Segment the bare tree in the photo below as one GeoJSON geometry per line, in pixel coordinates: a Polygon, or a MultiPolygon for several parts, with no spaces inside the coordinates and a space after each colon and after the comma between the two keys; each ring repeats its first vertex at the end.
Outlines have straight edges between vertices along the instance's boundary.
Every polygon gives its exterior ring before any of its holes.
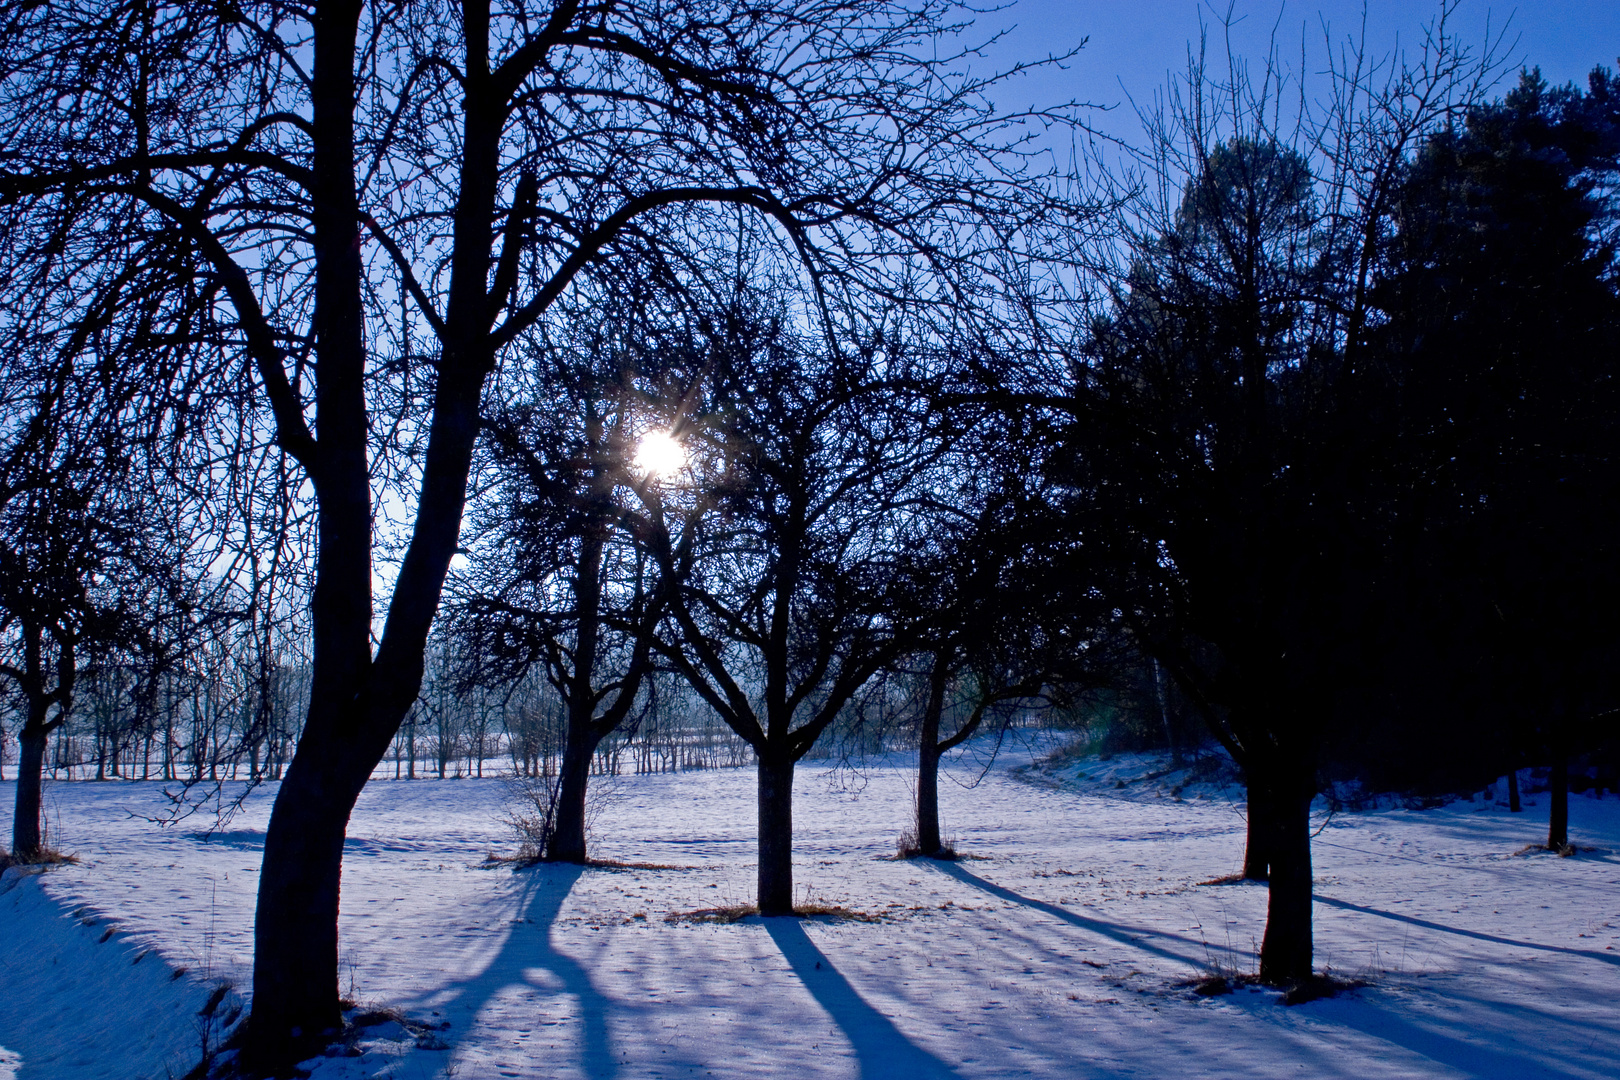
{"type": "Polygon", "coordinates": [[[175,528],[183,500],[139,475],[138,458],[116,441],[123,428],[101,393],[105,383],[83,355],[47,356],[50,362],[35,368],[20,356],[4,380],[7,395],[32,398],[33,409],[14,416],[0,437],[0,671],[24,704],[11,854],[24,861],[42,856],[41,786],[48,739],[69,721],[79,685],[88,678],[95,707],[91,719],[99,779],[111,757],[116,775],[118,757],[139,725],[151,718],[150,691],[171,641],[208,608],[192,532],[175,528]]]}
{"type": "Polygon", "coordinates": [[[424,2],[405,5],[244,3],[208,8],[128,0],[13,7],[5,16],[1,203],[71,244],[100,222],[135,222],[195,260],[198,272],[172,286],[204,289],[245,367],[222,366],[214,376],[253,385],[253,420],[294,463],[286,483],[309,486],[314,537],[310,710],[268,827],[255,928],[254,1008],[244,1060],[255,1068],[298,1059],[309,1039],[338,1026],[337,911],[343,832],[350,809],[419,692],[428,633],[458,540],[482,394],[499,359],[605,251],[656,250],[677,230],[703,231],[707,206],[742,208],[766,222],[825,299],[857,283],[882,288],[919,255],[937,269],[1017,255],[1021,227],[1047,209],[1021,146],[1022,122],[996,115],[979,84],[955,76],[950,5],[806,0],[562,0],[538,10],[424,2]],[[374,555],[389,531],[378,523],[373,480],[396,484],[399,558],[375,647],[374,555]]]}
{"type": "Polygon", "coordinates": [[[0,630],[4,637],[5,660],[0,663],[0,674],[12,680],[24,703],[25,719],[17,734],[20,748],[12,842],[12,857],[25,861],[41,857],[41,779],[48,736],[65,722],[73,705],[76,683],[96,650],[118,646],[130,630],[115,591],[97,580],[108,574],[111,549],[123,543],[118,534],[125,523],[109,519],[95,497],[96,485],[80,486],[87,478],[51,455],[23,466],[13,458],[0,526],[0,630]]]}
{"type": "Polygon", "coordinates": [[[656,566],[621,521],[635,476],[636,439],[649,416],[643,400],[660,392],[657,368],[675,365],[694,348],[677,308],[679,297],[666,293],[662,311],[648,311],[647,296],[659,296],[651,281],[626,281],[608,290],[586,290],[536,329],[528,360],[502,375],[504,392],[491,401],[485,423],[493,483],[473,518],[479,530],[467,572],[456,577],[453,627],[462,641],[469,683],[492,679],[509,685],[539,668],[566,707],[565,741],[543,855],[548,861],[586,862],[585,807],[592,758],[604,739],[642,717],[636,701],[654,668],[653,637],[663,612],[656,566]],[[656,324],[673,318],[676,332],[656,324]]]}
{"type": "Polygon", "coordinates": [[[633,525],[659,565],[668,609],[662,656],[754,751],[758,764],[759,849],[757,906],[765,916],[792,913],[792,788],[794,767],[874,676],[911,647],[915,630],[903,618],[912,582],[909,567],[928,530],[931,495],[925,483],[948,443],[949,430],[933,409],[928,366],[891,336],[844,350],[793,332],[788,314],[742,310],[709,348],[703,379],[669,408],[668,430],[684,447],[689,460],[670,474],[649,475],[638,490],[644,506],[633,525]]]}
{"type": "Polygon", "coordinates": [[[1067,702],[1081,689],[1102,684],[1115,673],[1120,635],[1107,600],[1095,586],[1095,573],[1065,528],[1060,500],[1037,460],[1039,452],[1026,432],[1021,439],[1015,426],[986,417],[968,423],[976,449],[953,459],[938,491],[944,497],[953,485],[955,498],[942,497],[925,562],[927,586],[914,594],[926,665],[921,708],[917,717],[918,765],[914,834],[902,840],[902,853],[929,856],[944,854],[938,802],[939,769],[943,757],[983,730],[987,720],[1000,725],[1001,735],[1017,713],[1067,702]]]}

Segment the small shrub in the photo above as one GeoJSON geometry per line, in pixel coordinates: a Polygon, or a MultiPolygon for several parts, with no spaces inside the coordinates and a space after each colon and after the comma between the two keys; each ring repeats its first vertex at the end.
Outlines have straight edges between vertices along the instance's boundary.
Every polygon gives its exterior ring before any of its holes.
{"type": "Polygon", "coordinates": [[[515,833],[519,843],[518,854],[511,860],[525,866],[538,863],[547,855],[554,833],[559,780],[554,776],[516,777],[507,783],[509,805],[504,821],[515,833]]]}

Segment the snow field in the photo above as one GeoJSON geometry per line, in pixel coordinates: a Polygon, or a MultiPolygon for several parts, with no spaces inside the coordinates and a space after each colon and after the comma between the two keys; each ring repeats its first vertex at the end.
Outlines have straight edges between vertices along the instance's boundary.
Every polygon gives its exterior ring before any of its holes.
{"type": "MultiPolygon", "coordinates": [[[[1340,998],[1285,1009],[1270,990],[1201,999],[1187,983],[1215,969],[1253,970],[1266,909],[1263,885],[1201,885],[1241,866],[1242,808],[1214,785],[1187,786],[1178,802],[1164,784],[1132,783],[1155,763],[1130,756],[1053,773],[1013,771],[1029,758],[1002,760],[975,789],[942,782],[943,819],[969,861],[888,861],[910,814],[910,769],[897,759],[854,773],[802,766],[795,787],[796,891],[801,901],[861,911],[875,920],[668,921],[668,916],[748,902],[754,889],[754,773],[748,769],[605,779],[597,784],[594,855],[679,869],[487,868],[484,855],[516,846],[501,822],[506,787],[500,780],[373,782],[351,820],[341,928],[344,991],[368,1008],[394,1008],[435,1034],[388,1024],[366,1030],[353,1055],[306,1062],[318,1080],[436,1077],[919,1077],[1616,1077],[1620,1065],[1620,801],[1571,798],[1572,836],[1590,849],[1573,858],[1514,853],[1545,834],[1545,801],[1520,816],[1483,804],[1335,815],[1315,841],[1317,965],[1371,984],[1340,998]]],[[[82,859],[0,895],[0,1037],[19,1079],[163,1076],[165,1047],[194,1045],[202,999],[223,978],[247,986],[260,840],[274,788],[254,792],[241,815],[210,838],[202,816],[162,830],[142,818],[163,808],[158,785],[72,783],[48,788],[56,842],[82,859]],[[120,949],[154,948],[171,969],[119,959],[71,914],[84,907],[119,927],[120,949]],[[69,989],[40,975],[46,953],[79,972],[69,989]]]]}

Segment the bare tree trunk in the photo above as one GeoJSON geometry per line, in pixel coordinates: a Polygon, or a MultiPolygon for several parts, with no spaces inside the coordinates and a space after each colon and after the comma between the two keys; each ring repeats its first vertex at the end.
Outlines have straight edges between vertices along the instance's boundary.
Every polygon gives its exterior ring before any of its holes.
{"type": "MultiPolygon", "coordinates": [[[[926,735],[920,747],[916,814],[917,850],[919,854],[933,856],[939,854],[943,846],[938,805],[938,771],[940,756],[934,736],[926,735]]],[[[937,717],[934,731],[937,733],[937,717]]]]}
{"type": "Polygon", "coordinates": [[[1295,777],[1280,777],[1269,798],[1273,823],[1267,924],[1261,948],[1260,979],[1271,985],[1297,982],[1311,977],[1313,956],[1312,913],[1312,860],[1310,846],[1309,812],[1313,794],[1310,784],[1295,777]]]}
{"type": "MultiPolygon", "coordinates": [[[[242,1061],[249,1070],[277,1071],[307,1055],[322,1033],[342,1025],[338,980],[339,885],[346,824],[359,791],[420,688],[426,637],[395,647],[407,654],[381,686],[373,675],[371,578],[372,502],[369,473],[360,252],[353,129],[354,51],[361,5],[354,1],[320,5],[313,15],[312,126],[312,188],[319,465],[312,470],[317,505],[315,586],[311,597],[312,675],[305,727],[280,786],[267,829],[255,921],[252,1010],[242,1061]],[[406,696],[396,715],[378,696],[406,696]],[[388,733],[374,748],[367,736],[382,728],[388,733]]],[[[431,433],[418,515],[443,513],[442,495],[431,488],[442,465],[431,433]]],[[[395,584],[396,591],[419,589],[422,571],[413,539],[395,584]]],[[[429,621],[435,596],[410,596],[422,610],[415,621],[429,621]]],[[[443,398],[451,375],[441,375],[436,395],[443,398]]],[[[393,645],[386,624],[379,653],[393,645]]]]}
{"type": "Polygon", "coordinates": [[[1549,828],[1547,848],[1556,851],[1568,845],[1568,798],[1569,788],[1568,753],[1561,747],[1556,750],[1551,770],[1549,792],[1550,799],[1549,828]]]}
{"type": "Polygon", "coordinates": [[[1155,697],[1171,755],[1171,764],[1175,769],[1182,766],[1182,756],[1180,746],[1173,729],[1168,708],[1165,678],[1159,660],[1155,657],[1152,662],[1155,697]]]}
{"type": "Polygon", "coordinates": [[[28,720],[18,734],[19,756],[15,797],[12,845],[12,856],[20,861],[29,861],[39,857],[42,846],[41,813],[43,764],[48,741],[49,731],[44,722],[46,707],[30,702],[28,720]]]}
{"type": "Polygon", "coordinates": [[[760,757],[758,768],[758,797],[759,851],[757,888],[760,913],[767,916],[792,915],[792,789],[794,762],[784,751],[780,757],[760,757]]]}
{"type": "Polygon", "coordinates": [[[547,861],[578,864],[586,863],[585,808],[590,766],[600,739],[589,723],[577,725],[570,722],[559,776],[557,801],[553,835],[545,855],[547,861]]]}
{"type": "Polygon", "coordinates": [[[916,814],[916,846],[920,854],[933,856],[942,849],[938,802],[939,733],[951,656],[943,648],[936,656],[930,676],[929,693],[922,720],[919,741],[919,757],[916,814]]]}
{"type": "Polygon", "coordinates": [[[342,1024],[338,982],[338,925],[341,864],[347,820],[359,789],[336,775],[335,755],[314,755],[302,746],[285,772],[267,830],[255,923],[256,940],[252,1032],[265,1042],[250,1047],[265,1062],[303,1053],[324,1035],[336,1031],[342,1024]]]}
{"type": "Polygon", "coordinates": [[[1246,880],[1270,881],[1272,865],[1270,850],[1275,834],[1271,795],[1266,786],[1250,774],[1246,776],[1247,800],[1247,833],[1242,877],[1246,880]]]}
{"type": "Polygon", "coordinates": [[[1509,798],[1509,808],[1512,813],[1522,813],[1522,802],[1516,767],[1509,771],[1507,775],[1509,798]]]}

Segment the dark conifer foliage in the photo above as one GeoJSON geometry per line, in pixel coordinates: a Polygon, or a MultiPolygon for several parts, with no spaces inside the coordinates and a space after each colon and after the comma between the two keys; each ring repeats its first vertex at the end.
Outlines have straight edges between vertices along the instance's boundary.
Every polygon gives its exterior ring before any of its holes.
{"type": "Polygon", "coordinates": [[[1262,975],[1280,982],[1310,974],[1308,807],[1316,793],[1321,734],[1340,713],[1340,694],[1362,668],[1362,651],[1371,637],[1364,597],[1381,523],[1361,486],[1368,433],[1351,419],[1328,323],[1321,319],[1325,261],[1310,165],[1302,155],[1268,140],[1239,138],[1216,146],[1184,197],[1173,228],[1142,253],[1114,319],[1097,333],[1091,379],[1098,419],[1076,456],[1090,512],[1126,525],[1113,535],[1114,594],[1143,643],[1204,704],[1212,729],[1245,772],[1252,842],[1245,873],[1271,881],[1273,903],[1262,975]],[[1303,922],[1305,946],[1279,944],[1297,938],[1303,922]]]}
{"type": "MultiPolygon", "coordinates": [[[[1412,479],[1396,530],[1397,557],[1410,568],[1392,636],[1400,645],[1398,690],[1432,709],[1408,768],[1438,786],[1461,787],[1527,764],[1551,766],[1556,790],[1572,756],[1614,746],[1607,718],[1620,703],[1620,634],[1611,615],[1620,596],[1620,555],[1612,522],[1620,485],[1620,399],[1620,299],[1616,293],[1614,192],[1620,177],[1620,88],[1608,70],[1596,70],[1587,89],[1550,87],[1531,71],[1502,99],[1469,111],[1465,122],[1430,139],[1412,163],[1392,211],[1388,263],[1376,294],[1385,316],[1376,344],[1399,386],[1401,470],[1412,479]]],[[[1549,847],[1567,842],[1563,792],[1556,791],[1549,847]]]]}
{"type": "Polygon", "coordinates": [[[1424,135],[1467,106],[1482,70],[1446,35],[1442,18],[1427,42],[1422,66],[1391,72],[1385,85],[1369,86],[1355,65],[1329,72],[1333,93],[1321,112],[1285,112],[1286,77],[1274,58],[1256,72],[1237,62],[1219,79],[1196,60],[1150,123],[1145,190],[1121,228],[1130,250],[1106,305],[1067,364],[1074,395],[1051,408],[1071,421],[1064,449],[1076,529],[1090,537],[1098,579],[1142,649],[1175,678],[1246,776],[1250,833],[1244,873],[1271,883],[1260,977],[1278,984],[1312,977],[1310,811],[1336,731],[1358,725],[1367,685],[1377,682],[1387,613],[1383,601],[1397,501],[1410,484],[1391,455],[1400,430],[1389,371],[1367,358],[1371,287],[1381,269],[1383,224],[1406,162],[1424,135]]]}

